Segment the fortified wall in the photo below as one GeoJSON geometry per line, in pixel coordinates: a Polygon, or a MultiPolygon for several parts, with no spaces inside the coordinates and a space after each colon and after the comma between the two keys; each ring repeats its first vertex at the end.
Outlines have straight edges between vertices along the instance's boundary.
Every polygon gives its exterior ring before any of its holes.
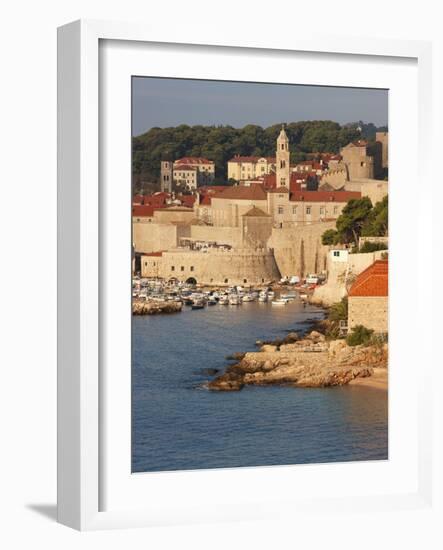
{"type": "Polygon", "coordinates": [[[276,262],[282,276],[290,277],[296,275],[303,277],[310,273],[320,273],[326,270],[327,266],[327,258],[329,247],[322,245],[321,237],[324,232],[329,229],[335,229],[335,221],[329,222],[321,222],[308,225],[297,225],[280,228],[273,228],[271,237],[268,243],[269,248],[273,249],[276,262]]]}
{"type": "Polygon", "coordinates": [[[266,250],[254,251],[247,249],[228,250],[218,249],[209,249],[205,251],[193,251],[186,249],[178,249],[164,252],[159,256],[150,256],[146,255],[141,257],[141,277],[158,277],[166,279],[175,278],[182,281],[189,281],[204,285],[228,286],[235,285],[259,285],[280,280],[280,273],[272,253],[266,250]]]}

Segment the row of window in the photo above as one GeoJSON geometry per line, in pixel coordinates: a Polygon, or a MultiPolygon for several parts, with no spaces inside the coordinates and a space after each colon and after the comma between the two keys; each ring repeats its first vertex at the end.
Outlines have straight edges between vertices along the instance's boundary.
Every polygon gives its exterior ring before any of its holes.
{"type": "MultiPolygon", "coordinates": [[[[280,215],[284,213],[284,207],[282,206],[278,206],[278,214],[281,214],[280,215]]],[[[311,206],[306,206],[306,215],[311,215],[311,206]]],[[[325,207],[320,207],[320,215],[325,215],[326,211],[325,207]]],[[[297,206],[293,206],[292,208],[292,212],[295,216],[297,213],[297,206]]],[[[333,208],[333,212],[334,214],[338,214],[338,208],[339,207],[335,206],[333,208]]]]}
{"type": "MultiPolygon", "coordinates": [[[[181,272],[185,271],[185,266],[181,266],[180,269],[181,272]]],[[[190,266],[190,271],[193,272],[194,270],[194,266],[190,266]]],[[[171,266],[171,271],[175,271],[175,266],[171,266]]]]}

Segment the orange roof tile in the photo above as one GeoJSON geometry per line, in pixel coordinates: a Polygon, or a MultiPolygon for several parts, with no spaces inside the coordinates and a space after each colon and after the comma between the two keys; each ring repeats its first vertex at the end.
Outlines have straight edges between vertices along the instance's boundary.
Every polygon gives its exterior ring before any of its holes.
{"type": "Polygon", "coordinates": [[[388,260],[377,260],[370,266],[368,268],[358,275],[349,292],[349,297],[363,297],[365,296],[380,297],[388,296],[388,260]]]}

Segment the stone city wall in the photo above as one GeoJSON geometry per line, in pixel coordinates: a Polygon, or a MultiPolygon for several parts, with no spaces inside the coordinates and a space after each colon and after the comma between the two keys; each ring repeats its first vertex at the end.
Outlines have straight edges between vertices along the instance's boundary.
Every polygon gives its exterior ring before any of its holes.
{"type": "Polygon", "coordinates": [[[239,285],[257,285],[280,280],[280,274],[272,253],[261,251],[240,250],[232,251],[210,250],[203,252],[179,249],[165,252],[160,256],[141,256],[141,277],[158,277],[166,279],[175,278],[185,281],[191,278],[195,280],[198,284],[222,286],[239,285]]]}
{"type": "Polygon", "coordinates": [[[274,250],[274,255],[279,269],[282,276],[289,276],[296,275],[303,277],[310,273],[320,273],[326,270],[327,264],[327,257],[329,248],[321,244],[321,237],[324,232],[329,229],[335,229],[335,221],[329,222],[321,222],[308,225],[298,225],[290,227],[274,228],[270,239],[268,242],[268,247],[274,250]]]}

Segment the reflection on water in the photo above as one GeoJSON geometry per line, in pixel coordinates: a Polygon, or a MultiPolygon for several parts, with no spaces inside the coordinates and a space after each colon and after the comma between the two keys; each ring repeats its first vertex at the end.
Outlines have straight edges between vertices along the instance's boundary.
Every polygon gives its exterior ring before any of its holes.
{"type": "Polygon", "coordinates": [[[387,410],[387,392],[356,386],[314,389],[279,387],[247,387],[239,392],[209,392],[199,387],[208,378],[205,369],[223,369],[227,363],[225,356],[236,351],[253,350],[256,339],[271,339],[283,336],[287,330],[301,331],[309,319],[322,317],[322,312],[312,306],[304,307],[298,302],[279,307],[254,302],[236,306],[215,306],[196,311],[188,309],[176,315],[133,317],[133,472],[341,461],[386,459],[388,451],[387,410]]]}

